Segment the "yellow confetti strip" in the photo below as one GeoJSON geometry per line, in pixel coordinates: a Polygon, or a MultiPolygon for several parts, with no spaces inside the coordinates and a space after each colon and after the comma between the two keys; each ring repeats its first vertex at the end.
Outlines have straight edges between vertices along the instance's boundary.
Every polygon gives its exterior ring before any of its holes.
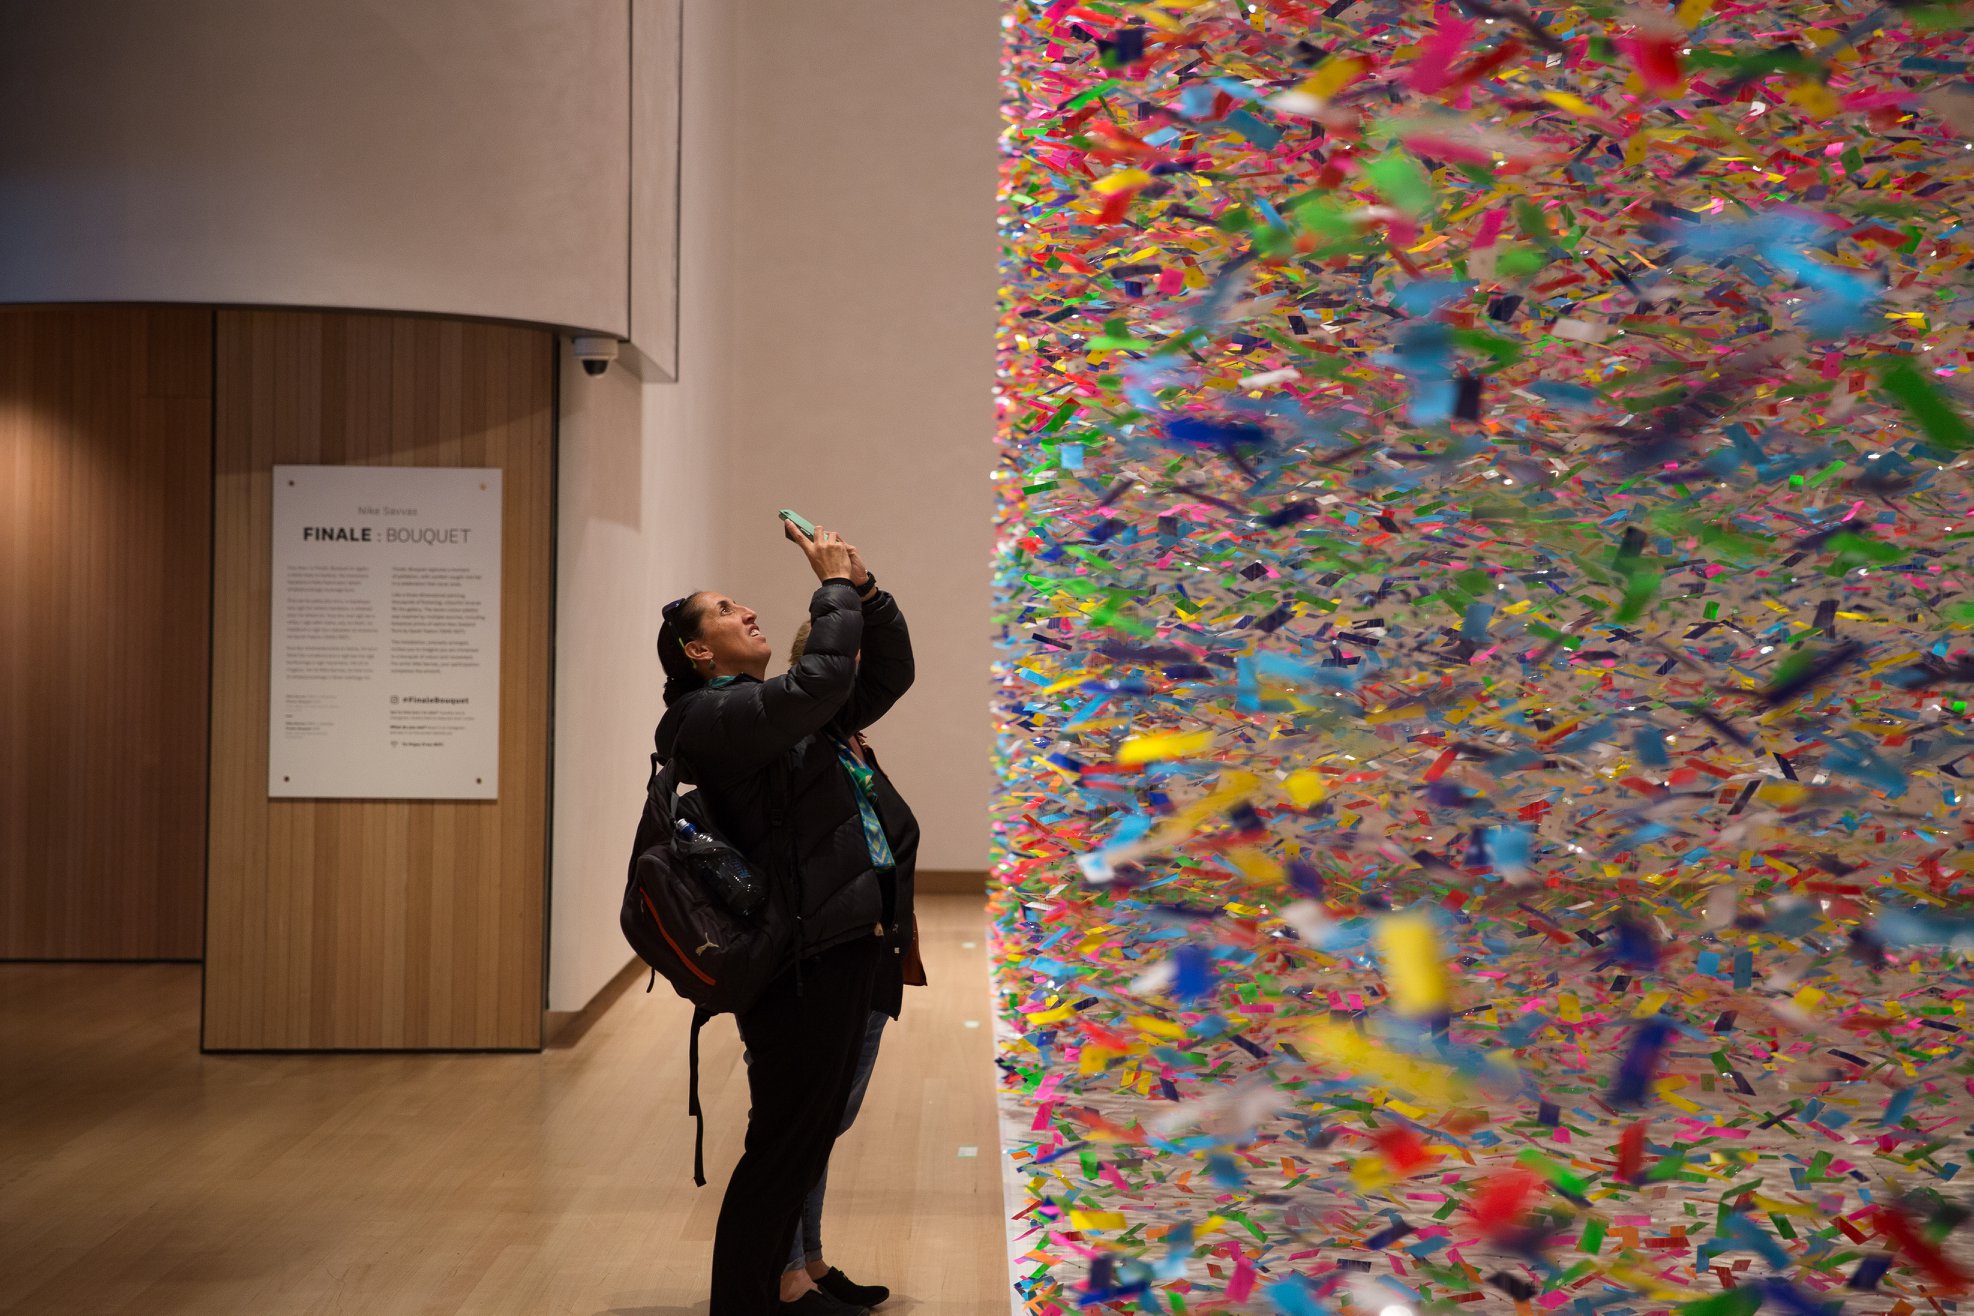
{"type": "Polygon", "coordinates": [[[1417,1018],[1441,1014],[1448,1008],[1450,990],[1438,937],[1429,917],[1421,913],[1392,914],[1378,921],[1375,936],[1392,1005],[1399,1014],[1417,1018]]]}
{"type": "Polygon", "coordinates": [[[1118,751],[1117,762],[1122,765],[1132,766],[1157,761],[1198,756],[1209,751],[1215,736],[1211,731],[1175,732],[1135,736],[1125,741],[1118,751]]]}

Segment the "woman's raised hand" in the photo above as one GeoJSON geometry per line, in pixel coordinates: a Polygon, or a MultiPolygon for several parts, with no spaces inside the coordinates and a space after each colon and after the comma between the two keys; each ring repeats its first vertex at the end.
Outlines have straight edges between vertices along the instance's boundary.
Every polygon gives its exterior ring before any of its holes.
{"type": "Polygon", "coordinates": [[[819,580],[852,577],[852,567],[856,550],[835,532],[818,526],[813,539],[805,536],[791,523],[784,522],[785,535],[803,550],[819,580]]]}

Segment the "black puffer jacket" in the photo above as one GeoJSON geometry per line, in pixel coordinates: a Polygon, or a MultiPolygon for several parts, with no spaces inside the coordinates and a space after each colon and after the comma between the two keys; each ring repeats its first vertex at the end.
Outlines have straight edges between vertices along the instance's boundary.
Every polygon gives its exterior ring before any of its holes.
{"type": "Polygon", "coordinates": [[[764,682],[747,675],[728,685],[691,692],[667,709],[655,733],[660,758],[680,757],[687,777],[699,784],[716,826],[758,869],[800,891],[801,954],[806,956],[879,930],[899,959],[912,933],[912,875],[919,831],[910,809],[881,772],[876,774],[877,807],[897,861],[895,874],[879,875],[870,858],[852,781],[838,758],[837,742],[879,720],[914,682],[914,665],[907,627],[894,599],[882,589],[866,604],[848,582],[834,579],[819,586],[810,602],[811,631],[801,658],[786,674],[764,682]],[[787,836],[768,836],[777,761],[788,765],[787,836]],[[797,869],[793,879],[787,870],[791,840],[797,869]]]}

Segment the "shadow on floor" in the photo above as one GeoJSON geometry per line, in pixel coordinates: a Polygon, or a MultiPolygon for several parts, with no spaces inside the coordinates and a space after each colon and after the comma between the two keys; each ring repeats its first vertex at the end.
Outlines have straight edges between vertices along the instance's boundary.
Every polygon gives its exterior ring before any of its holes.
{"type": "MultiPolygon", "coordinates": [[[[707,1305],[704,1301],[684,1306],[651,1306],[615,1307],[599,1311],[593,1316],[705,1316],[707,1305]]],[[[887,1313],[901,1313],[913,1309],[917,1304],[904,1295],[897,1295],[886,1304],[887,1313]]]]}

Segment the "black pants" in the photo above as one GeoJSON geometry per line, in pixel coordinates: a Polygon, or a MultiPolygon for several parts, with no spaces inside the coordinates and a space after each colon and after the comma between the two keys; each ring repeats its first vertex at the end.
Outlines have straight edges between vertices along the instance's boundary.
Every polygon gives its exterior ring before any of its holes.
{"type": "Polygon", "coordinates": [[[799,995],[793,970],[782,974],[753,1008],[738,1018],[739,1033],[749,1053],[750,1112],[743,1153],[729,1181],[715,1232],[710,1316],[775,1316],[779,1308],[778,1284],[808,1191],[825,1170],[844,1112],[867,1022],[882,940],[873,935],[828,950],[803,962],[799,995]]]}

